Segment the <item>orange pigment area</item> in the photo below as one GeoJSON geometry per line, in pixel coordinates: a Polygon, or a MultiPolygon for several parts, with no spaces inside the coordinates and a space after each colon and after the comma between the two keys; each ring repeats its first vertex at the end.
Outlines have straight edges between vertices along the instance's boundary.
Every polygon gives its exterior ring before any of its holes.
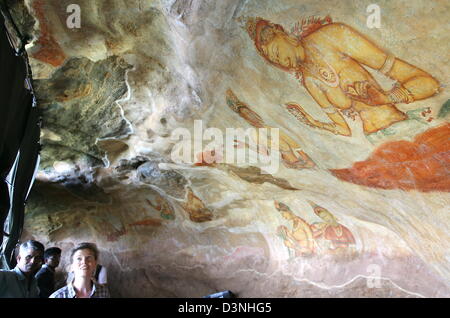
{"type": "Polygon", "coordinates": [[[33,8],[40,25],[40,34],[39,38],[36,42],[39,48],[37,51],[32,54],[32,57],[44,62],[52,65],[56,67],[62,65],[66,58],[65,54],[58,43],[56,41],[51,32],[51,27],[50,29],[49,23],[45,16],[46,9],[45,4],[43,0],[37,0],[33,2],[33,8]]]}
{"type": "Polygon", "coordinates": [[[385,189],[417,190],[422,192],[437,191],[450,192],[450,123],[445,124],[428,130],[423,133],[416,136],[414,142],[404,141],[397,141],[385,143],[379,147],[375,151],[367,160],[354,163],[353,168],[329,170],[338,178],[345,181],[366,186],[385,189]]]}

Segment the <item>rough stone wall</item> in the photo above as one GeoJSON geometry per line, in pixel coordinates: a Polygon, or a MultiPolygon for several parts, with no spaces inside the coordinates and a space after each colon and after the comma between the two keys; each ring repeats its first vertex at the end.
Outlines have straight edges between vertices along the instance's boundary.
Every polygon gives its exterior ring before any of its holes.
{"type": "MultiPolygon", "coordinates": [[[[367,27],[369,1],[228,0],[224,1],[188,0],[45,0],[29,0],[15,4],[13,12],[23,31],[35,39],[28,47],[40,106],[43,112],[42,165],[27,206],[24,238],[33,237],[48,245],[61,246],[65,255],[74,244],[84,241],[96,242],[101,250],[101,263],[108,268],[112,295],[118,297],[197,297],[228,289],[244,297],[449,297],[449,198],[448,51],[449,36],[446,30],[450,5],[447,1],[377,1],[381,11],[381,28],[367,27]],[[288,35],[296,23],[311,16],[327,17],[357,31],[362,36],[350,38],[356,47],[365,40],[433,77],[439,86],[434,94],[408,103],[396,103],[395,110],[402,118],[373,132],[365,132],[364,111],[355,106],[339,108],[352,136],[332,133],[291,114],[299,107],[321,123],[333,123],[293,72],[280,69],[267,59],[251,36],[246,22],[258,17],[282,26],[288,35]],[[197,164],[174,163],[171,156],[178,142],[170,137],[176,128],[185,127],[194,135],[194,120],[202,120],[203,127],[232,128],[267,127],[278,127],[283,141],[279,170],[266,175],[261,164],[204,163],[207,152],[194,154],[197,164]],[[81,28],[67,28],[67,7],[75,2],[81,9],[81,28]]],[[[338,72],[326,45],[343,43],[326,34],[319,59],[313,60],[303,77],[304,81],[310,71],[335,105],[343,92],[328,82],[323,70],[329,67],[342,83],[353,78],[350,66],[338,72]]],[[[392,80],[366,65],[365,69],[387,92],[392,86],[392,80]]],[[[385,119],[382,107],[373,116],[375,124],[385,119]]],[[[63,259],[62,272],[69,260],[63,259]]]]}

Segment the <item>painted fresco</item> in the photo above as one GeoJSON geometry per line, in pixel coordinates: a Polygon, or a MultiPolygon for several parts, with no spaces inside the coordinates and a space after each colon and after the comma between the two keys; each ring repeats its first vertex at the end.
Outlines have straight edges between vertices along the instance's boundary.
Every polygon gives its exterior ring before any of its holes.
{"type": "Polygon", "coordinates": [[[388,127],[397,122],[405,120],[408,116],[397,108],[396,104],[403,103],[407,104],[433,96],[439,92],[439,82],[426,72],[383,50],[362,34],[346,24],[332,22],[331,17],[323,18],[312,18],[302,22],[301,27],[295,26],[292,33],[286,32],[282,26],[261,18],[249,18],[246,24],[247,30],[258,52],[267,62],[281,70],[295,75],[311,96],[327,115],[331,123],[321,122],[315,119],[297,103],[287,101],[285,105],[288,111],[303,123],[311,127],[329,131],[337,135],[351,136],[352,133],[344,117],[359,116],[363,122],[364,134],[370,134],[388,127]],[[396,81],[396,85],[388,92],[383,91],[380,85],[363,66],[369,67],[396,81]]]}
{"type": "Polygon", "coordinates": [[[286,204],[275,201],[275,206],[285,220],[292,222],[292,228],[290,229],[284,225],[280,225],[277,230],[277,234],[283,241],[285,246],[289,249],[291,257],[298,257],[311,256],[315,254],[323,254],[334,253],[332,254],[354,253],[356,241],[350,230],[342,224],[338,223],[334,215],[326,209],[311,202],[309,202],[314,212],[321,220],[310,223],[301,217],[295,214],[286,204]]]}
{"type": "Polygon", "coordinates": [[[182,204],[184,208],[188,214],[191,221],[199,223],[209,221],[213,219],[213,214],[211,210],[207,208],[201,199],[193,193],[192,189],[188,187],[187,189],[186,202],[182,204]]]}
{"type": "MultiPolygon", "coordinates": [[[[285,109],[301,123],[313,128],[327,131],[336,135],[353,136],[347,120],[361,119],[364,134],[370,137],[380,131],[389,136],[389,127],[403,121],[413,121],[430,123],[433,119],[430,107],[404,112],[396,105],[409,104],[435,96],[442,90],[438,81],[427,72],[401,59],[378,45],[361,33],[346,24],[333,22],[329,15],[324,18],[312,17],[302,20],[294,25],[289,32],[282,26],[261,18],[244,18],[246,31],[252,40],[257,52],[266,62],[280,70],[292,74],[321,108],[330,121],[324,122],[314,119],[299,103],[287,101],[284,104],[285,109]],[[367,68],[395,82],[390,90],[384,90],[367,68]]],[[[373,151],[373,155],[365,161],[355,163],[352,169],[331,169],[332,173],[340,179],[362,185],[387,189],[399,188],[405,190],[416,189],[420,191],[449,191],[449,167],[450,161],[448,124],[438,128],[431,128],[417,137],[415,142],[402,141],[385,143],[373,151]],[[380,157],[381,153],[391,153],[380,157]],[[396,163],[394,170],[392,162],[396,163]]],[[[229,106],[254,127],[264,127],[261,117],[237,99],[233,92],[227,90],[227,102],[229,106]]],[[[438,117],[446,117],[446,102],[439,112],[438,117]]],[[[282,143],[291,138],[283,134],[280,138],[282,143]]],[[[287,166],[289,162],[287,153],[283,158],[287,166]]],[[[309,158],[302,150],[303,158],[309,158]]]]}
{"type": "MultiPolygon", "coordinates": [[[[298,144],[294,140],[281,130],[279,133],[279,147],[282,163],[289,168],[296,169],[311,168],[315,166],[313,162],[304,152],[298,144]]],[[[261,117],[246,104],[238,99],[234,93],[229,89],[226,93],[226,99],[227,105],[249,124],[256,128],[271,128],[270,126],[266,125],[261,117]]],[[[255,143],[259,140],[258,136],[254,136],[255,143]]],[[[261,147],[265,146],[258,145],[258,152],[261,147]]]]}
{"type": "MultiPolygon", "coordinates": [[[[381,10],[380,27],[370,26],[370,2],[347,0],[303,0],[156,1],[79,0],[83,23],[81,29],[67,29],[65,6],[70,0],[49,1],[44,11],[43,0],[30,0],[31,16],[40,23],[28,22],[36,40],[29,54],[44,117],[42,167],[28,204],[25,236],[69,250],[76,242],[97,241],[103,263],[116,279],[110,283],[114,297],[200,297],[226,288],[244,297],[444,297],[450,296],[450,232],[449,227],[450,183],[449,66],[448,1],[379,0],[375,6],[381,10]],[[280,146],[278,171],[267,173],[262,163],[223,162],[223,149],[195,134],[195,122],[199,119],[205,128],[215,128],[225,133],[228,128],[279,128],[280,146]],[[170,155],[179,141],[171,138],[178,128],[191,133],[187,141],[202,141],[204,148],[191,150],[195,163],[176,163],[170,155]]],[[[235,141],[236,149],[267,155],[271,148],[256,143],[235,141]]]]}

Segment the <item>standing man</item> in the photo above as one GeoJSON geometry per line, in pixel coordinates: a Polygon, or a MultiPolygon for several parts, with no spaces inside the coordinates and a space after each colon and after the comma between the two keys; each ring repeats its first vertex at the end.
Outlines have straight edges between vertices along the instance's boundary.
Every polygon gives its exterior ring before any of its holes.
{"type": "Polygon", "coordinates": [[[17,258],[17,266],[12,270],[0,270],[0,298],[37,298],[39,294],[37,283],[37,281],[34,276],[39,269],[43,261],[44,247],[41,243],[33,240],[29,240],[21,244],[17,258]]]}
{"type": "Polygon", "coordinates": [[[44,251],[44,261],[45,263],[38,272],[35,277],[37,279],[39,290],[39,298],[48,298],[55,290],[55,270],[58,266],[60,262],[61,254],[61,249],[57,247],[53,247],[48,249],[44,251]]]}

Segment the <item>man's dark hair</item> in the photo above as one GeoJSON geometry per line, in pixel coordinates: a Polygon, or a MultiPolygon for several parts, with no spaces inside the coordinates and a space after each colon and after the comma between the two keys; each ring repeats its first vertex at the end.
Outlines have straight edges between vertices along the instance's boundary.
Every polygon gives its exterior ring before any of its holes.
{"type": "Polygon", "coordinates": [[[43,255],[44,253],[44,249],[45,249],[43,244],[37,241],[33,240],[28,240],[20,245],[20,250],[25,250],[32,249],[41,252],[43,255]]]}
{"type": "Polygon", "coordinates": [[[73,261],[73,256],[78,250],[87,249],[92,251],[96,260],[98,259],[98,255],[99,253],[96,245],[93,243],[84,242],[79,244],[71,250],[70,259],[71,264],[73,261]]]}
{"type": "Polygon", "coordinates": [[[46,249],[44,253],[44,259],[47,259],[52,256],[56,256],[61,255],[62,251],[60,248],[56,247],[52,247],[47,249],[46,249]]]}

